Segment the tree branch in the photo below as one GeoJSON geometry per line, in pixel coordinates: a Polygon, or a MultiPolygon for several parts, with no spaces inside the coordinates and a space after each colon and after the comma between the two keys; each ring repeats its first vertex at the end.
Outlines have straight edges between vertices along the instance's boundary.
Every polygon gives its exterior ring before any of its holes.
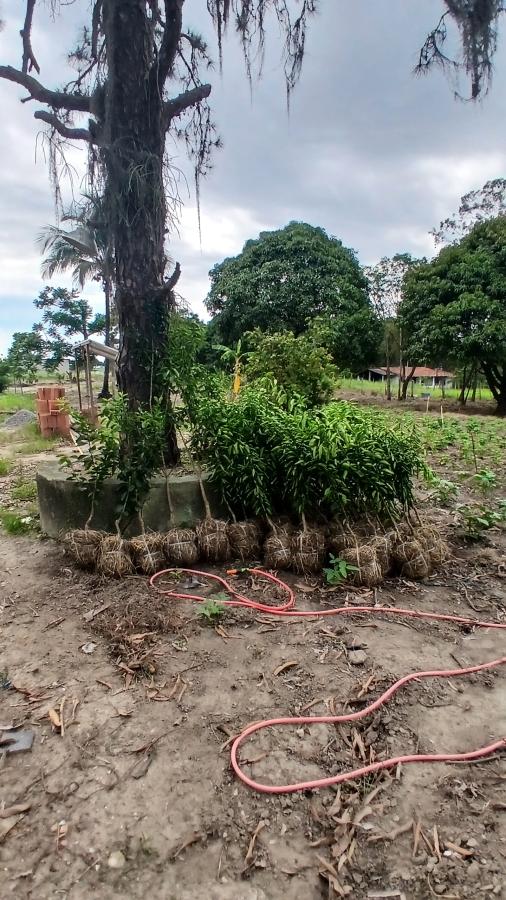
{"type": "Polygon", "coordinates": [[[33,16],[36,0],[27,0],[25,20],[23,28],[20,32],[23,44],[22,73],[28,73],[33,68],[40,74],[40,68],[33,51],[31,43],[31,32],[33,16]]]}
{"type": "Polygon", "coordinates": [[[182,8],[184,0],[164,0],[165,12],[165,21],[163,35],[157,59],[153,67],[153,71],[159,90],[162,90],[168,75],[173,67],[179,45],[182,28],[182,8]]]}
{"type": "Polygon", "coordinates": [[[198,104],[209,96],[211,92],[211,84],[204,84],[182,93],[176,97],[168,101],[164,105],[164,110],[166,121],[166,127],[169,127],[171,120],[180,115],[187,109],[198,104]]]}
{"type": "Polygon", "coordinates": [[[84,140],[90,143],[92,142],[92,137],[90,131],[84,128],[75,128],[67,126],[65,123],[61,122],[55,114],[44,110],[39,110],[34,113],[34,118],[42,121],[48,124],[64,137],[73,140],[84,140]]]}
{"type": "Polygon", "coordinates": [[[91,98],[86,95],[67,93],[60,91],[52,91],[43,86],[39,81],[27,73],[19,70],[11,66],[0,66],[0,77],[18,84],[25,88],[30,94],[29,100],[34,99],[46,104],[54,109],[63,109],[86,112],[90,112],[90,106],[91,98]]]}
{"type": "Polygon", "coordinates": [[[98,58],[98,40],[102,7],[102,0],[96,0],[93,7],[92,18],[91,49],[91,57],[95,62],[98,58]]]}
{"type": "Polygon", "coordinates": [[[161,287],[156,290],[155,295],[157,298],[166,299],[168,300],[180,277],[181,273],[181,267],[179,262],[176,262],[174,270],[171,276],[161,287]]]}

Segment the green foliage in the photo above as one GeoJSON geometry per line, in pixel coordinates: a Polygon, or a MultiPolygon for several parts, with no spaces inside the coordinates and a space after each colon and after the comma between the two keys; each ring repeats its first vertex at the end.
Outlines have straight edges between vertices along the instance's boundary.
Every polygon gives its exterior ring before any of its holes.
{"type": "Polygon", "coordinates": [[[235,513],[247,515],[262,515],[283,512],[301,515],[353,516],[368,512],[382,516],[394,515],[413,504],[412,477],[421,466],[420,443],[415,431],[400,423],[391,423],[378,412],[345,403],[333,403],[321,409],[309,410],[294,400],[283,409],[262,385],[250,385],[234,401],[226,402],[211,398],[202,402],[193,436],[193,448],[209,469],[211,479],[235,513]]]}
{"type": "Polygon", "coordinates": [[[435,260],[408,273],[405,280],[405,295],[400,310],[401,320],[410,340],[409,355],[411,360],[439,363],[444,360],[463,366],[479,366],[498,405],[498,412],[506,413],[506,217],[501,217],[478,224],[457,245],[444,248],[435,260]]]}
{"type": "Polygon", "coordinates": [[[327,350],[340,371],[355,373],[362,371],[377,358],[379,348],[382,338],[382,324],[371,308],[369,306],[343,314],[326,313],[314,318],[309,325],[308,334],[316,345],[323,347],[327,350]]]}
{"type": "Polygon", "coordinates": [[[324,568],[323,570],[327,584],[335,585],[340,584],[348,578],[349,574],[359,569],[342,559],[330,554],[330,567],[324,568]]]}
{"type": "Polygon", "coordinates": [[[328,400],[332,393],[337,374],[330,355],[308,335],[301,335],[297,337],[291,332],[264,334],[258,329],[248,335],[248,345],[253,349],[248,353],[244,371],[249,380],[268,377],[272,379],[286,395],[304,398],[310,406],[316,406],[328,400]]]}
{"type": "Polygon", "coordinates": [[[212,595],[206,600],[199,604],[198,609],[198,615],[208,622],[208,624],[214,625],[221,620],[227,608],[223,605],[223,600],[227,600],[228,598],[226,594],[221,592],[218,594],[212,595]]]}
{"type": "Polygon", "coordinates": [[[16,480],[16,481],[12,488],[11,495],[13,499],[22,501],[35,500],[37,497],[37,486],[34,480],[21,477],[16,480]]]}
{"type": "Polygon", "coordinates": [[[103,403],[99,425],[95,427],[82,415],[73,412],[73,421],[78,443],[87,447],[79,459],[60,456],[60,464],[70,469],[71,477],[84,483],[90,496],[93,500],[107,478],[117,477],[120,483],[120,505],[117,518],[129,517],[137,513],[147,493],[152,475],[163,466],[166,420],[161,404],[153,404],[152,409],[129,410],[126,398],[121,394],[103,403]]]}
{"type": "Polygon", "coordinates": [[[38,529],[38,521],[36,512],[28,512],[24,514],[20,514],[0,507],[0,524],[7,533],[13,535],[20,535],[32,533],[38,529]]]}
{"type": "Polygon", "coordinates": [[[73,343],[77,339],[84,340],[91,335],[103,332],[105,327],[105,317],[101,314],[94,315],[91,305],[75,291],[70,292],[63,288],[54,288],[46,286],[34,302],[37,308],[43,310],[42,323],[34,326],[34,331],[39,334],[43,343],[44,359],[44,367],[50,371],[55,369],[63,360],[67,356],[72,354],[73,343]]]}
{"type": "Polygon", "coordinates": [[[0,394],[6,391],[10,381],[11,374],[11,370],[8,360],[0,358],[0,394]]]}
{"type": "Polygon", "coordinates": [[[31,383],[35,381],[37,370],[41,367],[44,356],[44,346],[42,338],[38,333],[32,332],[15,332],[8,352],[7,361],[14,380],[19,383],[26,381],[31,383]]]}
{"type": "Polygon", "coordinates": [[[8,392],[9,393],[0,394],[0,414],[14,413],[20,409],[26,409],[31,411],[35,411],[35,395],[30,393],[8,392]]]}
{"type": "Polygon", "coordinates": [[[427,468],[424,473],[425,479],[430,486],[434,488],[434,494],[437,498],[440,505],[446,507],[450,506],[457,496],[458,492],[458,486],[453,481],[441,478],[435,473],[431,469],[427,468]]]}
{"type": "Polygon", "coordinates": [[[258,328],[264,331],[292,331],[297,335],[303,333],[314,318],[321,315],[343,320],[338,328],[350,337],[354,328],[360,325],[359,312],[367,318],[373,315],[368,298],[366,281],[353,251],[344,247],[340,241],[327,235],[324,230],[304,223],[293,222],[281,230],[261,233],[258,239],[247,241],[241,254],[216,265],[210,272],[211,286],[206,305],[213,318],[210,328],[216,339],[229,346],[235,345],[245,332],[258,328]]]}
{"type": "Polygon", "coordinates": [[[463,505],[459,509],[459,513],[465,529],[465,533],[468,538],[472,540],[478,540],[482,538],[484,532],[494,527],[504,520],[504,515],[502,510],[497,511],[488,507],[483,506],[479,507],[472,507],[463,505]]]}
{"type": "Polygon", "coordinates": [[[481,493],[485,495],[489,493],[497,484],[497,476],[493,471],[484,469],[474,475],[474,482],[481,493]]]}
{"type": "Polygon", "coordinates": [[[12,463],[10,460],[0,457],[0,477],[4,477],[8,475],[12,469],[12,463]]]}

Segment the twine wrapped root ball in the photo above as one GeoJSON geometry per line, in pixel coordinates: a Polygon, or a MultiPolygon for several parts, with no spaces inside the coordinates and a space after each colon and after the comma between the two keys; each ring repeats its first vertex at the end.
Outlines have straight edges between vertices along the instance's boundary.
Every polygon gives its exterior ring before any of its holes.
{"type": "Polygon", "coordinates": [[[65,551],[78,566],[84,569],[95,569],[97,565],[99,555],[103,536],[101,532],[89,529],[77,529],[68,532],[64,538],[64,545],[65,551]]]}
{"type": "Polygon", "coordinates": [[[110,535],[103,538],[99,554],[97,569],[100,573],[109,577],[114,577],[119,578],[134,574],[135,570],[133,562],[129,552],[128,542],[120,537],[115,535],[110,535]]]}
{"type": "Polygon", "coordinates": [[[354,534],[351,530],[346,530],[338,523],[331,523],[328,530],[328,541],[327,539],[328,549],[335,554],[340,554],[344,550],[356,546],[357,542],[356,536],[354,534]]]}
{"type": "Polygon", "coordinates": [[[440,566],[449,558],[449,547],[445,540],[441,538],[437,529],[433,526],[427,525],[423,525],[418,529],[416,537],[418,541],[422,546],[428,556],[432,566],[440,566]]]}
{"type": "Polygon", "coordinates": [[[227,525],[226,521],[210,518],[206,518],[196,526],[197,542],[201,556],[207,561],[213,563],[223,562],[231,558],[231,550],[227,530],[227,525]]]}
{"type": "Polygon", "coordinates": [[[321,572],[325,558],[326,544],[325,537],[321,530],[315,529],[303,529],[293,534],[291,538],[291,551],[293,567],[297,573],[301,574],[321,572]]]}
{"type": "Polygon", "coordinates": [[[264,564],[268,569],[281,570],[289,570],[292,566],[291,537],[289,533],[282,529],[275,529],[270,532],[264,543],[264,564]]]}
{"type": "Polygon", "coordinates": [[[395,547],[393,553],[395,561],[400,565],[400,574],[412,580],[421,580],[429,576],[432,570],[432,563],[428,551],[418,540],[413,538],[413,539],[399,543],[395,547]]]}
{"type": "Polygon", "coordinates": [[[133,538],[128,542],[131,557],[137,570],[143,574],[150,576],[164,568],[165,562],[165,558],[163,550],[163,535],[156,533],[151,534],[146,534],[133,538]]]}
{"type": "Polygon", "coordinates": [[[378,534],[368,542],[367,546],[374,550],[376,555],[377,561],[383,576],[387,575],[392,567],[392,556],[393,542],[389,535],[378,534]]]}
{"type": "Polygon", "coordinates": [[[383,573],[375,549],[369,545],[362,545],[347,549],[342,552],[341,557],[345,562],[354,567],[357,571],[351,571],[347,576],[347,581],[357,586],[362,586],[373,587],[379,585],[383,580],[383,573]]]}
{"type": "Polygon", "coordinates": [[[185,568],[191,567],[198,559],[199,555],[196,540],[196,534],[194,530],[190,529],[179,529],[175,528],[170,530],[163,538],[162,550],[166,559],[171,563],[180,567],[185,568]]]}
{"type": "Polygon", "coordinates": [[[254,521],[247,521],[243,522],[235,522],[227,526],[227,535],[230,543],[231,555],[233,559],[239,559],[243,561],[259,559],[261,554],[261,534],[259,526],[254,521]]]}

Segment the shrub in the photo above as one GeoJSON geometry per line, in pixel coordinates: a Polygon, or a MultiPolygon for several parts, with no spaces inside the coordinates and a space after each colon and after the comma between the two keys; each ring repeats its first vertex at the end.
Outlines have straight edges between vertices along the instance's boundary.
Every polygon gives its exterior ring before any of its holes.
{"type": "Polygon", "coordinates": [[[7,388],[9,384],[10,378],[10,366],[6,360],[0,359],[0,393],[3,393],[7,388]]]}
{"type": "Polygon", "coordinates": [[[329,353],[306,334],[297,337],[291,332],[265,334],[257,330],[248,334],[249,346],[253,349],[248,354],[244,371],[249,381],[270,376],[287,394],[296,395],[304,398],[309,406],[315,406],[321,404],[329,399],[333,390],[337,373],[329,353]]]}
{"type": "Polygon", "coordinates": [[[209,399],[201,404],[197,424],[193,434],[193,447],[209,470],[211,480],[217,487],[222,497],[238,515],[260,515],[287,512],[297,515],[354,517],[366,513],[382,516],[394,516],[413,505],[412,477],[422,466],[419,441],[415,432],[391,423],[377,411],[359,408],[347,403],[332,403],[322,409],[307,410],[295,403],[286,409],[278,407],[268,392],[252,384],[244,390],[235,401],[209,399]]]}

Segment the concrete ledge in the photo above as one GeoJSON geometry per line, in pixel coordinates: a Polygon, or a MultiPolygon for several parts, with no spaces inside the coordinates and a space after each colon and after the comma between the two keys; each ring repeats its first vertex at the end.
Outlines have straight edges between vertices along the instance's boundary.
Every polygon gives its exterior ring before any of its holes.
{"type": "MultiPolygon", "coordinates": [[[[70,479],[57,463],[42,467],[36,475],[41,529],[52,538],[60,538],[64,532],[74,528],[83,528],[89,516],[91,508],[85,485],[70,479]]],[[[171,476],[169,482],[171,499],[174,510],[174,521],[170,524],[166,484],[164,476],[155,476],[143,509],[144,524],[146,529],[163,532],[174,526],[191,527],[204,517],[204,509],[198,480],[195,475],[171,476]]],[[[95,501],[94,514],[89,527],[115,533],[115,523],[119,508],[119,484],[116,479],[106,481],[95,501]]],[[[224,511],[213,489],[206,482],[206,489],[213,514],[217,516],[223,515],[224,511]]],[[[126,533],[130,536],[140,532],[140,522],[135,520],[129,526],[126,533]]]]}

